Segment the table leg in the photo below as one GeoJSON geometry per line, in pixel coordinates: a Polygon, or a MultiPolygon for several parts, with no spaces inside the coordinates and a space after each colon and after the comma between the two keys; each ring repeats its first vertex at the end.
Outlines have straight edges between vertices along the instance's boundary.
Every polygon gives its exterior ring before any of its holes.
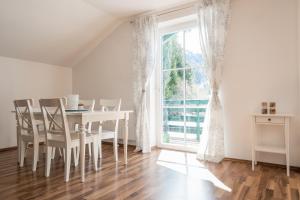
{"type": "Polygon", "coordinates": [[[102,135],[102,121],[100,121],[99,124],[98,134],[99,140],[98,146],[99,145],[98,147],[99,149],[99,157],[102,158],[102,137],[101,139],[102,135]]]}
{"type": "Polygon", "coordinates": [[[290,130],[289,125],[289,118],[285,118],[285,128],[284,132],[285,136],[285,140],[286,156],[286,162],[287,172],[287,176],[290,176],[290,158],[288,157],[290,157],[289,153],[290,155],[289,150],[289,134],[290,130]]]}
{"type": "Polygon", "coordinates": [[[252,143],[251,147],[252,145],[251,149],[252,147],[252,171],[254,171],[254,169],[256,162],[256,156],[255,147],[256,143],[256,139],[255,135],[256,137],[255,117],[252,117],[251,126],[252,143]]]}
{"type": "Polygon", "coordinates": [[[16,126],[17,138],[17,161],[19,165],[20,163],[20,156],[21,158],[20,154],[21,150],[20,149],[21,145],[20,147],[20,139],[21,141],[20,135],[20,131],[21,131],[18,125],[16,126]]]}
{"type": "Polygon", "coordinates": [[[80,159],[81,175],[81,182],[84,182],[85,180],[85,138],[86,140],[85,135],[84,125],[82,123],[80,126],[80,132],[81,130],[80,137],[80,159]]]}
{"type": "Polygon", "coordinates": [[[124,164],[127,165],[127,154],[128,138],[128,126],[129,116],[130,115],[126,114],[125,121],[124,126],[125,124],[125,131],[123,137],[124,153],[124,164]]]}
{"type": "Polygon", "coordinates": [[[94,166],[94,170],[97,171],[98,169],[98,160],[99,144],[99,138],[97,134],[95,137],[94,135],[93,146],[93,156],[94,166]]]}

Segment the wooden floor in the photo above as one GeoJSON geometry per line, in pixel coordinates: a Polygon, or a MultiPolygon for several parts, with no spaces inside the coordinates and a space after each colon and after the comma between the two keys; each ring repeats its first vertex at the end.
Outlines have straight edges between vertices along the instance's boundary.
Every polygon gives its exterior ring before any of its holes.
{"type": "MultiPolygon", "coordinates": [[[[104,148],[103,158],[100,163],[101,168],[98,172],[94,173],[92,163],[88,156],[86,158],[86,183],[80,183],[80,173],[79,168],[72,167],[69,184],[64,182],[63,173],[63,162],[61,158],[57,158],[53,162],[49,179],[44,177],[44,158],[41,156],[37,171],[34,175],[31,171],[31,156],[29,155],[23,168],[18,168],[16,162],[16,150],[0,152],[0,200],[9,199],[102,199],[135,199],[180,200],[195,199],[199,200],[218,199],[299,199],[300,183],[300,173],[291,170],[291,177],[287,178],[285,169],[275,167],[258,165],[255,172],[251,171],[250,163],[234,161],[224,161],[220,164],[204,163],[197,162],[194,154],[165,150],[155,150],[150,154],[133,153],[133,148],[129,147],[129,162],[126,168],[121,161],[117,164],[113,161],[112,146],[103,144],[104,148]]],[[[122,158],[122,148],[120,148],[120,157],[122,158]]]]}

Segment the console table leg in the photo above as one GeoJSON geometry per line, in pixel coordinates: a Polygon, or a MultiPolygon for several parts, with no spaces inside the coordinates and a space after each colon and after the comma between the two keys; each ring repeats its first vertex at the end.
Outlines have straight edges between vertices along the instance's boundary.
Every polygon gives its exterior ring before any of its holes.
{"type": "Polygon", "coordinates": [[[289,134],[290,130],[289,129],[289,125],[290,121],[289,118],[285,118],[285,128],[284,132],[285,136],[285,140],[286,156],[286,162],[287,172],[287,176],[290,176],[290,161],[289,157],[290,159],[289,150],[289,134]]]}
{"type": "Polygon", "coordinates": [[[252,171],[254,171],[254,169],[256,162],[256,154],[255,149],[256,139],[255,137],[256,133],[255,128],[256,130],[255,125],[255,117],[252,117],[251,127],[252,141],[252,171]]]}

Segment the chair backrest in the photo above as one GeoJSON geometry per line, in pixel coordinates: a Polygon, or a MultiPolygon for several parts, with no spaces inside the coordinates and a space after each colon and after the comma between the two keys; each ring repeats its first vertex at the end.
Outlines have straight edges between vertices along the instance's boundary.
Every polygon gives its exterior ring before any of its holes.
{"type": "Polygon", "coordinates": [[[121,105],[121,99],[100,99],[99,104],[101,107],[102,111],[120,111],[121,105]]]}
{"type": "Polygon", "coordinates": [[[71,138],[69,129],[68,122],[65,111],[64,102],[63,98],[55,98],[53,99],[40,99],[39,101],[43,116],[44,125],[46,134],[46,142],[51,141],[49,140],[54,141],[65,142],[67,146],[71,144],[71,138]]]}
{"type": "MultiPolygon", "coordinates": [[[[81,100],[80,98],[79,103],[79,104],[83,104],[85,109],[88,109],[90,111],[94,111],[95,104],[95,100],[94,99],[92,100],[81,100]]],[[[90,133],[92,129],[92,123],[90,122],[88,123],[86,128],[87,128],[90,133]]]]}
{"type": "Polygon", "coordinates": [[[14,103],[16,114],[17,123],[21,131],[21,135],[30,135],[37,136],[38,134],[36,123],[33,112],[33,99],[24,99],[22,100],[14,100],[14,103]]]}
{"type": "Polygon", "coordinates": [[[67,104],[67,97],[62,97],[64,107],[65,106],[66,108],[67,104]]]}
{"type": "Polygon", "coordinates": [[[95,104],[95,100],[94,99],[92,100],[81,100],[80,98],[79,103],[79,104],[83,104],[85,109],[88,109],[90,111],[94,111],[95,104]]]}
{"type": "MultiPolygon", "coordinates": [[[[101,107],[101,110],[104,112],[111,111],[115,111],[119,112],[121,109],[121,99],[100,99],[99,103],[101,107]]],[[[118,118],[115,122],[115,132],[119,131],[118,130],[118,125],[119,121],[118,118]]]]}

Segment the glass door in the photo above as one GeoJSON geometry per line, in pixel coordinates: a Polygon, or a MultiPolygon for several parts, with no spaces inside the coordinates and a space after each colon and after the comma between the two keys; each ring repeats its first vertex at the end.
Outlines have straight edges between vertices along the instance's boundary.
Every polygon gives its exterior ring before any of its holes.
{"type": "Polygon", "coordinates": [[[203,62],[200,49],[198,37],[198,30],[195,26],[183,29],[172,32],[166,32],[160,35],[161,69],[160,73],[161,91],[160,99],[161,105],[161,132],[159,138],[159,146],[164,147],[172,147],[179,150],[191,150],[196,149],[196,146],[199,145],[208,99],[209,91],[207,85],[207,79],[204,73],[203,62]]]}

